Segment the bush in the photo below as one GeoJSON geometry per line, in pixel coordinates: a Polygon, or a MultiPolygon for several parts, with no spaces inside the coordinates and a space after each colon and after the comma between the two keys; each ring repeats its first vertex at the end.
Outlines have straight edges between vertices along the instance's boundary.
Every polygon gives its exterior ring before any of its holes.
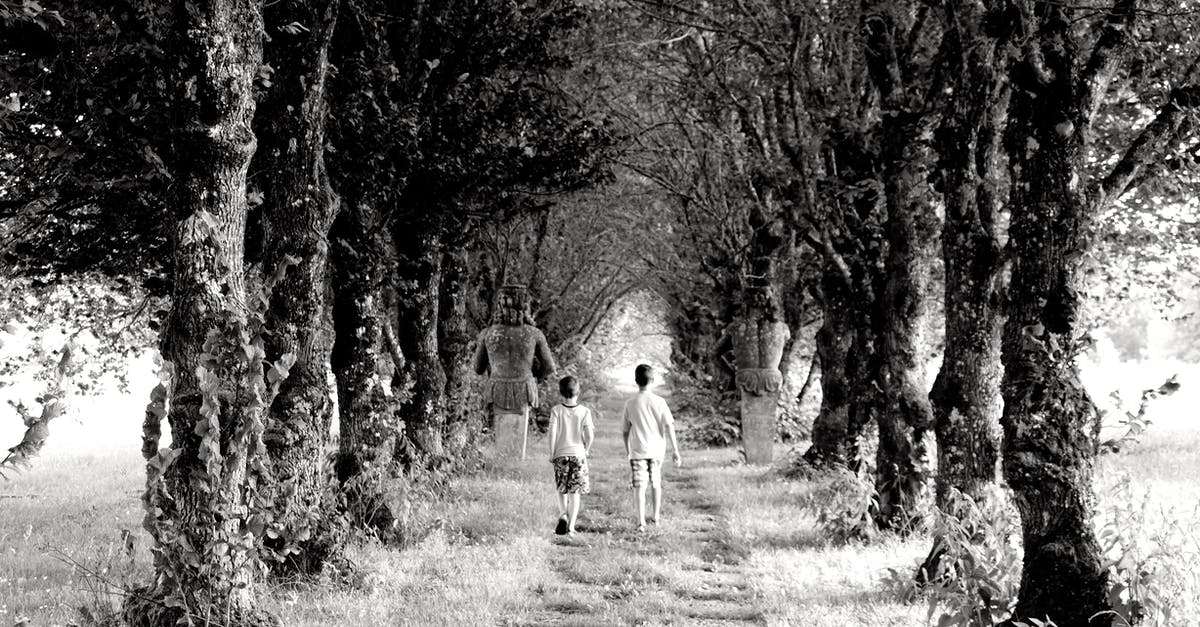
{"type": "Polygon", "coordinates": [[[1017,598],[1021,576],[1022,552],[1019,541],[1021,533],[1018,516],[1006,491],[996,485],[978,500],[954,490],[949,491],[947,508],[936,510],[931,531],[940,554],[933,572],[923,573],[925,590],[929,604],[929,619],[938,616],[937,625],[975,627],[995,625],[1010,615],[1017,598]]]}
{"type": "Polygon", "coordinates": [[[699,447],[728,447],[740,443],[740,410],[734,392],[721,392],[713,389],[710,382],[698,380],[689,376],[679,374],[671,376],[672,395],[671,399],[677,415],[686,417],[681,440],[699,447]]]}
{"type": "Polygon", "coordinates": [[[828,477],[820,479],[803,503],[803,508],[815,517],[817,527],[824,537],[836,544],[845,544],[853,542],[868,542],[881,535],[872,515],[877,506],[878,496],[875,490],[872,474],[864,463],[857,471],[841,466],[827,467],[828,477]]]}
{"type": "Polygon", "coordinates": [[[1134,496],[1128,476],[1119,479],[1101,502],[1098,534],[1111,585],[1108,601],[1115,617],[1114,625],[1143,625],[1155,627],[1180,624],[1181,619],[1193,619],[1200,615],[1200,603],[1195,596],[1200,588],[1200,543],[1185,520],[1194,520],[1200,511],[1194,511],[1181,519],[1172,508],[1153,513],[1149,492],[1140,498],[1134,496]]]}

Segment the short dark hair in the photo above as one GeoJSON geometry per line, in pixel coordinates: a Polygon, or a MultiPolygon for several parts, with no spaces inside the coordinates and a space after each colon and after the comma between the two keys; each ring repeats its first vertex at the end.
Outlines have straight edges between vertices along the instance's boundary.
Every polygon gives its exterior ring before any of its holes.
{"type": "Polygon", "coordinates": [[[566,376],[559,380],[559,391],[562,397],[567,398],[578,396],[580,388],[578,380],[573,376],[566,376]]]}
{"type": "Polygon", "coordinates": [[[635,370],[635,381],[639,387],[644,387],[649,384],[654,370],[653,367],[647,364],[639,364],[635,370]]]}

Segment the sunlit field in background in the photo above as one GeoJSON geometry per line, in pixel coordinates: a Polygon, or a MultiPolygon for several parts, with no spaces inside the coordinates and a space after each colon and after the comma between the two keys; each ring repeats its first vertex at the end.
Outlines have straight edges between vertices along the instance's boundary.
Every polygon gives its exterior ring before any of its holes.
{"type": "MultiPolygon", "coordinates": [[[[630,391],[627,383],[600,398],[601,438],[592,464],[597,493],[585,498],[579,540],[565,544],[550,534],[554,506],[548,467],[541,458],[541,441],[530,443],[534,458],[524,464],[492,459],[488,472],[456,480],[450,499],[429,508],[434,531],[410,548],[398,551],[367,543],[352,547],[351,556],[363,566],[355,589],[320,584],[273,588],[265,601],[289,625],[464,624],[721,624],[910,626],[926,624],[926,603],[903,604],[887,584],[888,569],[908,570],[928,551],[928,536],[884,540],[868,545],[836,546],[824,539],[801,504],[813,485],[784,479],[768,468],[745,466],[734,449],[685,451],[685,470],[667,470],[667,512],[677,520],[642,539],[632,532],[618,428],[619,402],[630,391]]],[[[80,607],[116,606],[120,587],[146,579],[150,564],[139,499],[145,474],[139,452],[143,400],[152,382],[149,360],[139,364],[129,393],[77,398],[72,415],[55,423],[51,439],[33,467],[0,480],[0,624],[65,625],[80,620],[80,607]]],[[[1096,483],[1102,509],[1115,505],[1105,500],[1121,477],[1129,476],[1135,496],[1150,495],[1154,511],[1169,509],[1191,525],[1200,501],[1200,367],[1164,363],[1127,363],[1085,367],[1084,378],[1098,400],[1119,388],[1132,410],[1142,389],[1156,387],[1171,374],[1179,374],[1180,391],[1149,406],[1151,425],[1140,442],[1100,458],[1096,483]]],[[[20,422],[5,407],[0,422],[0,442],[15,443],[21,436],[20,422]]]]}

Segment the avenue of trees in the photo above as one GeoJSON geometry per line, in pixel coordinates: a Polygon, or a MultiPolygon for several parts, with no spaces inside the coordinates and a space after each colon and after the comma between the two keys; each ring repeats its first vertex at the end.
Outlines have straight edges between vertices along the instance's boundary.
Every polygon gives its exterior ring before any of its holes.
{"type": "MultiPolygon", "coordinates": [[[[47,284],[94,272],[137,286],[165,305],[151,314],[166,367],[144,418],[145,528],[153,539],[154,578],[129,599],[124,617],[132,624],[270,624],[256,602],[255,581],[353,570],[340,549],[357,533],[403,541],[396,490],[477,463],[484,422],[468,361],[503,284],[528,285],[535,319],[566,368],[584,369],[583,350],[611,312],[632,295],[652,293],[667,306],[678,375],[728,397],[736,387],[727,329],[783,323],[794,343],[812,344],[822,397],[803,460],[813,474],[861,464],[866,437],[875,438],[873,519],[879,528],[904,534],[920,524],[920,496],[931,484],[941,508],[957,493],[984,500],[1003,478],[1020,513],[1024,559],[1014,621],[1050,618],[1060,627],[1107,624],[1109,583],[1093,528],[1094,405],[1080,382],[1075,358],[1088,347],[1087,295],[1115,269],[1100,257],[1128,254],[1131,217],[1190,196],[1200,145],[1200,4],[1160,0],[960,0],[720,0],[702,3],[668,0],[332,0],[0,1],[0,250],[4,275],[47,284]],[[943,360],[932,382],[924,368],[937,351],[943,360]],[[929,333],[933,314],[944,318],[944,334],[929,333]],[[936,473],[930,469],[928,437],[936,440],[936,473]]],[[[935,537],[923,573],[931,573],[943,553],[935,537]]],[[[781,364],[785,372],[808,368],[806,356],[781,364]]],[[[1170,257],[1170,245],[1136,255],[1170,257]]],[[[1163,227],[1162,240],[1192,236],[1163,227]]]]}

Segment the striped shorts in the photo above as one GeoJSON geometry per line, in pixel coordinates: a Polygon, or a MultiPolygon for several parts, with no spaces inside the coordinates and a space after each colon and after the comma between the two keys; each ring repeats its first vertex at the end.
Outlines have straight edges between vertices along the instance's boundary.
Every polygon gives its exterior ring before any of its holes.
{"type": "Polygon", "coordinates": [[[657,489],[661,487],[661,472],[662,460],[658,459],[630,459],[631,473],[631,486],[635,489],[640,488],[648,484],[652,488],[657,489]]]}

